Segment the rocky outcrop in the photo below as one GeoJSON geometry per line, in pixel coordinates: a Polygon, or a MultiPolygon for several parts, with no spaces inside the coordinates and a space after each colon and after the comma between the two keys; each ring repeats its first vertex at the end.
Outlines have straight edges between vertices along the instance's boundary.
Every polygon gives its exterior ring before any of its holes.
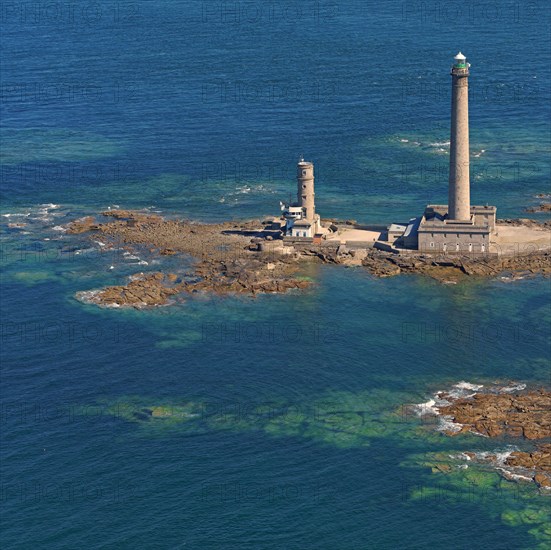
{"type": "Polygon", "coordinates": [[[500,393],[477,393],[471,397],[454,400],[445,394],[441,394],[442,398],[452,401],[450,405],[439,408],[439,414],[451,417],[453,422],[460,425],[461,429],[455,432],[447,432],[451,435],[456,435],[461,432],[470,431],[489,437],[496,437],[504,435],[515,437],[523,437],[530,440],[536,440],[551,437],[551,392],[543,390],[512,395],[500,393]]]}
{"type": "Polygon", "coordinates": [[[527,218],[515,218],[511,219],[500,219],[499,222],[500,225],[505,225],[519,227],[519,226],[532,227],[537,227],[546,228],[551,227],[551,221],[539,221],[527,218]]]}
{"type": "MultiPolygon", "coordinates": [[[[512,451],[490,453],[486,452],[463,452],[460,456],[469,463],[474,463],[490,465],[494,468],[506,479],[510,481],[514,481],[533,482],[545,491],[551,489],[551,444],[539,444],[533,450],[523,451],[512,451]]],[[[433,473],[436,467],[439,472],[445,472],[446,464],[438,464],[433,467],[433,473]]]]}
{"type": "Polygon", "coordinates": [[[505,460],[505,464],[509,466],[545,472],[551,472],[551,444],[546,444],[539,446],[534,452],[529,452],[513,451],[505,460]]]}
{"type": "Polygon", "coordinates": [[[162,217],[156,214],[152,214],[148,212],[143,212],[131,210],[109,210],[102,212],[102,216],[110,217],[114,218],[118,220],[123,220],[136,223],[158,223],[163,221],[162,217]]]}
{"type": "Polygon", "coordinates": [[[66,227],[68,234],[80,234],[92,231],[95,231],[99,229],[100,225],[96,222],[95,218],[91,216],[87,216],[74,221],[69,223],[66,227]]]}
{"type": "Polygon", "coordinates": [[[205,260],[195,266],[194,274],[196,281],[185,281],[173,273],[165,274],[161,273],[139,274],[133,276],[127,285],[113,286],[98,291],[78,293],[77,297],[86,302],[109,307],[132,307],[139,308],[166,305],[175,294],[205,292],[221,295],[228,294],[248,294],[253,296],[259,293],[281,293],[293,289],[303,289],[311,285],[310,281],[295,277],[296,266],[290,263],[280,262],[265,262],[254,259],[238,259],[229,261],[205,260]]]}
{"type": "Polygon", "coordinates": [[[158,273],[137,276],[127,285],[111,287],[96,292],[87,300],[101,305],[125,307],[142,307],[166,304],[170,297],[178,293],[206,292],[220,294],[238,293],[254,295],[258,293],[284,292],[290,289],[303,289],[310,285],[309,281],[295,276],[299,266],[294,255],[275,254],[274,250],[258,251],[258,242],[273,236],[258,222],[226,222],[218,224],[207,224],[165,219],[157,215],[126,210],[108,210],[102,216],[113,218],[111,222],[99,223],[91,217],[74,222],[68,226],[68,232],[79,233],[93,230],[100,233],[107,247],[121,247],[128,250],[132,247],[141,247],[161,256],[171,256],[181,253],[190,254],[199,260],[189,275],[197,280],[175,284],[174,275],[158,273]]]}
{"type": "Polygon", "coordinates": [[[402,271],[401,267],[391,258],[391,256],[385,253],[381,253],[372,251],[362,261],[362,265],[367,268],[372,275],[379,277],[389,277],[399,275],[402,271]]]}
{"type": "Polygon", "coordinates": [[[531,207],[527,208],[526,211],[531,213],[546,212],[551,212],[551,203],[540,203],[539,206],[531,207]]]}
{"type": "Polygon", "coordinates": [[[252,258],[227,261],[205,260],[196,266],[195,273],[201,280],[185,287],[186,292],[194,292],[203,291],[221,294],[233,293],[248,294],[283,292],[292,289],[303,289],[311,285],[309,281],[294,276],[298,266],[281,261],[268,262],[252,258]]]}
{"type": "Polygon", "coordinates": [[[175,285],[174,282],[179,278],[173,274],[166,275],[158,273],[140,274],[132,276],[128,284],[124,285],[108,287],[99,291],[78,293],[77,297],[84,301],[104,306],[115,307],[128,307],[139,308],[157,306],[166,304],[170,297],[181,291],[182,285],[175,285]]]}
{"type": "Polygon", "coordinates": [[[536,274],[551,275],[551,253],[544,252],[522,256],[500,257],[483,257],[477,258],[469,256],[436,256],[417,254],[402,255],[376,250],[370,250],[361,264],[368,269],[371,274],[380,277],[385,277],[403,274],[424,274],[442,282],[456,282],[463,279],[467,276],[490,277],[495,277],[503,273],[521,273],[525,275],[536,274]]]}
{"type": "MultiPolygon", "coordinates": [[[[551,437],[551,391],[544,389],[526,391],[524,384],[503,386],[495,384],[488,387],[461,382],[446,392],[439,392],[427,403],[416,406],[423,416],[429,414],[437,414],[441,420],[438,425],[439,430],[450,436],[471,432],[490,438],[499,438],[500,442],[508,440],[508,449],[499,449],[494,452],[480,451],[476,452],[465,451],[452,458],[459,458],[469,463],[476,463],[489,465],[496,469],[506,480],[535,482],[541,488],[551,488],[551,444],[546,441],[551,437]],[[511,442],[518,446],[515,450],[511,450],[511,442]]],[[[435,473],[445,473],[447,466],[443,468],[436,466],[435,473]]]]}

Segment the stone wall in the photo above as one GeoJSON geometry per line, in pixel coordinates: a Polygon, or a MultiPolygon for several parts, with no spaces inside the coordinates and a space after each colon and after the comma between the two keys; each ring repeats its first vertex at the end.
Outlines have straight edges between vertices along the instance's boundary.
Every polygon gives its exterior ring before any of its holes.
{"type": "Polygon", "coordinates": [[[425,228],[418,231],[418,251],[425,253],[476,253],[485,254],[489,252],[490,239],[490,235],[489,231],[481,231],[473,228],[473,232],[460,232],[454,231],[451,227],[442,229],[430,228],[425,228]]]}

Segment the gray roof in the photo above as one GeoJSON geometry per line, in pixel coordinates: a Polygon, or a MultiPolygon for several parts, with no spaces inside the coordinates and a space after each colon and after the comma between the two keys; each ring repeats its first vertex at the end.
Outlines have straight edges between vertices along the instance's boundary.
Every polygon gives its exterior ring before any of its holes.
{"type": "Polygon", "coordinates": [[[294,226],[300,226],[309,227],[314,223],[311,221],[309,221],[305,219],[300,219],[296,221],[295,221],[293,225],[294,226]]]}

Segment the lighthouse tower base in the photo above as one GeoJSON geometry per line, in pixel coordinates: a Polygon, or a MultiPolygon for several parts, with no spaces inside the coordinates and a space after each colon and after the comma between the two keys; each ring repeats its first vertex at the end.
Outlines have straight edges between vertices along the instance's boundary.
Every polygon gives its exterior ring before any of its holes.
{"type": "Polygon", "coordinates": [[[470,206],[470,219],[463,221],[449,219],[447,213],[448,209],[447,205],[428,205],[420,221],[417,231],[417,249],[425,253],[438,253],[461,254],[468,253],[485,255],[489,253],[491,238],[496,235],[496,206],[470,206]]]}

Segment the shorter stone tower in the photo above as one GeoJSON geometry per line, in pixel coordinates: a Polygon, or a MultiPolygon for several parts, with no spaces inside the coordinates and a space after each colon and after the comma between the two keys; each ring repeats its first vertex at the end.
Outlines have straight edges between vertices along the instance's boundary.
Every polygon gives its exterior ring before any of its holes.
{"type": "Polygon", "coordinates": [[[312,162],[308,162],[301,158],[297,165],[297,203],[303,208],[304,214],[304,218],[312,223],[315,219],[315,204],[314,181],[314,166],[312,162]]]}
{"type": "Polygon", "coordinates": [[[314,173],[314,164],[305,160],[301,157],[297,165],[297,199],[296,203],[287,204],[280,201],[281,208],[285,221],[285,236],[291,239],[312,239],[328,232],[322,227],[320,217],[315,210],[314,173]]]}

